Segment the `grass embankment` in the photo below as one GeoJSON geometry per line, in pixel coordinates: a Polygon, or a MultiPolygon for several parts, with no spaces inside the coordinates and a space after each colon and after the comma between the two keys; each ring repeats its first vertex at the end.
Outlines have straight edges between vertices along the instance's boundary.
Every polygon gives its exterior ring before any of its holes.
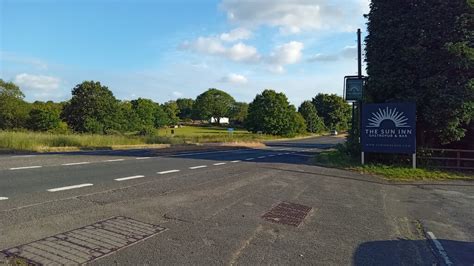
{"type": "Polygon", "coordinates": [[[372,174],[384,177],[384,178],[389,180],[406,181],[431,180],[467,180],[474,181],[474,175],[467,173],[449,171],[433,169],[420,168],[414,169],[404,166],[391,165],[373,164],[369,164],[362,166],[359,161],[357,161],[348,155],[338,150],[332,150],[323,152],[317,155],[315,159],[316,164],[335,168],[339,168],[356,171],[361,173],[372,174]]]}
{"type": "Polygon", "coordinates": [[[226,128],[208,127],[191,127],[174,128],[175,134],[171,135],[171,129],[163,129],[159,130],[157,135],[151,136],[138,136],[133,134],[123,135],[103,135],[81,134],[57,134],[33,132],[20,132],[0,131],[0,152],[25,151],[45,152],[46,151],[60,151],[84,149],[107,149],[122,148],[128,146],[148,146],[153,147],[158,144],[188,144],[218,142],[256,142],[271,139],[275,139],[278,137],[259,134],[254,134],[244,130],[235,130],[234,134],[229,134],[226,128]]]}

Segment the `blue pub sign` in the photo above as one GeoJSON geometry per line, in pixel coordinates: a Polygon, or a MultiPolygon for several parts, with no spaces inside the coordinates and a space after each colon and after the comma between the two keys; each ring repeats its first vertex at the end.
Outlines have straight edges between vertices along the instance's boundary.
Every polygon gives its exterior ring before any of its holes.
{"type": "Polygon", "coordinates": [[[416,105],[413,103],[385,103],[383,104],[364,104],[362,108],[361,142],[363,152],[387,153],[393,153],[412,154],[416,153],[416,105]]]}

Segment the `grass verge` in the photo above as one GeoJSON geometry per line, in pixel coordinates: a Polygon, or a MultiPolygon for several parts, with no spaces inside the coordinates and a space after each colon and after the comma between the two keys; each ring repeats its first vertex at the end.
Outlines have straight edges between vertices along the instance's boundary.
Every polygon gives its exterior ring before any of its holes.
{"type": "Polygon", "coordinates": [[[339,168],[356,171],[361,173],[377,175],[389,180],[400,181],[438,180],[465,180],[474,181],[474,175],[471,173],[448,171],[442,170],[421,168],[413,169],[408,167],[393,165],[369,164],[362,166],[359,162],[348,155],[336,149],[336,150],[325,151],[319,154],[315,158],[315,163],[318,165],[335,168],[339,168]]]}
{"type": "Polygon", "coordinates": [[[58,134],[35,132],[22,132],[0,131],[0,152],[8,153],[11,152],[33,152],[66,151],[96,149],[116,149],[122,147],[146,147],[155,148],[162,144],[174,145],[189,144],[212,143],[256,143],[267,140],[278,139],[278,137],[269,135],[259,134],[254,134],[244,130],[236,130],[232,133],[229,133],[226,128],[210,127],[200,127],[191,126],[173,129],[175,134],[171,134],[171,129],[160,129],[157,135],[147,136],[138,136],[133,134],[123,135],[104,135],[82,134],[58,134]]]}

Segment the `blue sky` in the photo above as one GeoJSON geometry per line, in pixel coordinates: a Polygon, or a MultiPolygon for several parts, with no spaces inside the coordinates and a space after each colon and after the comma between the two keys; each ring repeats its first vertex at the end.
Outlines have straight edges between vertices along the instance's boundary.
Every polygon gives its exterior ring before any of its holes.
{"type": "Polygon", "coordinates": [[[355,31],[358,27],[365,31],[364,13],[368,12],[368,0],[200,0],[196,1],[104,0],[0,0],[0,78],[17,83],[24,92],[28,101],[41,100],[65,100],[70,98],[70,91],[77,84],[85,80],[96,80],[109,87],[119,99],[149,98],[161,102],[183,97],[193,98],[208,88],[215,87],[226,91],[240,101],[250,102],[256,94],[268,88],[284,92],[295,106],[321,92],[342,94],[342,77],[356,73],[355,31]]]}

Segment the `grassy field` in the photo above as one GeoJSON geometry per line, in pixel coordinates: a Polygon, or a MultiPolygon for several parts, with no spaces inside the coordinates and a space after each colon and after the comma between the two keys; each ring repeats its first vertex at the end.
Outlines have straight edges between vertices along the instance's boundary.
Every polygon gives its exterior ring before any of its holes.
{"type": "Polygon", "coordinates": [[[278,138],[274,136],[258,134],[253,134],[244,130],[235,130],[234,134],[229,134],[226,128],[210,127],[198,127],[191,126],[173,129],[176,133],[171,135],[171,129],[160,129],[156,135],[150,136],[137,136],[132,134],[126,135],[102,135],[80,134],[57,134],[33,132],[22,132],[0,131],[0,151],[6,152],[17,151],[47,151],[75,149],[88,149],[111,148],[115,146],[132,145],[176,144],[187,144],[217,142],[254,142],[278,138]]]}
{"type": "Polygon", "coordinates": [[[335,168],[339,168],[357,171],[357,172],[381,176],[389,180],[409,181],[428,180],[469,180],[474,181],[474,175],[471,173],[465,173],[432,169],[419,168],[413,169],[409,167],[403,166],[386,165],[376,164],[360,165],[360,163],[349,156],[337,150],[323,152],[317,155],[315,159],[316,164],[335,168]]]}

